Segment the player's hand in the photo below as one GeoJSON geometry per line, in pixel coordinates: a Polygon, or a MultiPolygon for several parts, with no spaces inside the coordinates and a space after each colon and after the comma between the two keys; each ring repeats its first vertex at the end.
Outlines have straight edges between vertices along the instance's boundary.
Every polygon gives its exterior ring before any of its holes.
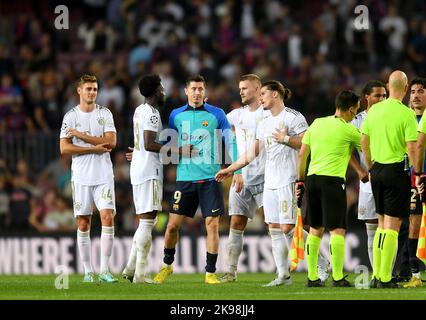
{"type": "Polygon", "coordinates": [[[424,197],[425,186],[426,176],[423,172],[422,174],[418,175],[415,176],[415,182],[420,199],[422,202],[426,200],[424,197]]]}
{"type": "Polygon", "coordinates": [[[84,133],[77,131],[78,130],[72,128],[68,128],[66,132],[67,134],[67,138],[71,138],[75,137],[77,138],[81,138],[81,135],[84,133]]]}
{"type": "Polygon", "coordinates": [[[129,152],[126,153],[125,156],[127,160],[127,161],[131,162],[132,160],[133,152],[134,148],[130,147],[128,147],[129,152]]]}
{"type": "Polygon", "coordinates": [[[244,183],[243,179],[242,174],[234,174],[233,177],[232,182],[232,186],[235,186],[235,189],[238,194],[244,187],[244,183]]]}
{"type": "Polygon", "coordinates": [[[182,157],[188,157],[186,158],[196,157],[200,154],[198,149],[194,147],[195,146],[191,144],[187,144],[182,146],[179,148],[179,151],[182,157]]]}
{"type": "Polygon", "coordinates": [[[275,142],[283,144],[284,142],[284,137],[288,135],[288,128],[286,127],[283,129],[275,129],[275,132],[273,134],[274,140],[275,142]]]}
{"type": "Polygon", "coordinates": [[[305,186],[304,181],[298,180],[297,180],[295,184],[295,196],[296,194],[297,204],[298,208],[301,208],[303,199],[304,192],[305,190],[305,186]]]}
{"type": "Polygon", "coordinates": [[[109,147],[109,143],[101,143],[103,144],[99,144],[93,147],[93,153],[102,154],[102,153],[111,152],[112,150],[113,149],[109,147]]]}
{"type": "Polygon", "coordinates": [[[359,171],[358,174],[359,180],[363,182],[364,183],[368,182],[369,180],[369,173],[367,171],[363,170],[359,171]]]}
{"type": "Polygon", "coordinates": [[[215,180],[219,182],[221,182],[232,175],[232,174],[233,173],[226,169],[221,169],[223,170],[218,171],[215,176],[215,180]]]}

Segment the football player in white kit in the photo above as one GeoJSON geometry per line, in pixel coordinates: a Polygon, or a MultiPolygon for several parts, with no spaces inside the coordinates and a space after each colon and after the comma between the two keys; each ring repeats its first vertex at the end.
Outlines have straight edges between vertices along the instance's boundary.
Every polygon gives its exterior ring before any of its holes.
{"type": "Polygon", "coordinates": [[[60,134],[60,154],[72,154],[72,160],[71,168],[72,178],[73,210],[77,220],[77,242],[81,260],[84,267],[84,282],[94,282],[94,275],[91,263],[91,250],[90,229],[93,204],[95,204],[100,213],[102,227],[100,253],[100,272],[98,276],[100,282],[112,283],[117,281],[109,271],[109,260],[112,252],[114,235],[115,198],[114,187],[114,180],[112,163],[110,157],[110,152],[116,145],[116,131],[111,111],[106,108],[95,103],[98,91],[97,77],[89,75],[82,75],[77,83],[77,91],[79,95],[79,105],[73,108],[64,116],[60,134]]]}
{"type": "MultiPolygon", "coordinates": [[[[367,181],[360,180],[359,190],[358,213],[358,219],[365,221],[367,236],[367,242],[368,254],[371,266],[373,266],[373,242],[376,231],[378,227],[378,218],[372,191],[371,182],[367,180],[367,181]]],[[[367,102],[367,106],[365,110],[357,114],[351,123],[360,130],[365,117],[368,111],[374,104],[386,99],[386,87],[381,81],[370,81],[365,86],[363,90],[363,94],[367,102]]],[[[358,150],[362,169],[367,170],[364,157],[361,151],[358,150]]],[[[353,166],[352,161],[351,164],[353,166]]]]}
{"type": "Polygon", "coordinates": [[[162,209],[163,169],[159,154],[163,145],[156,142],[157,136],[162,130],[162,124],[158,108],[163,107],[165,102],[165,93],[159,75],[155,74],[151,74],[143,76],[139,83],[139,88],[140,92],[145,98],[145,103],[138,106],[135,111],[133,116],[134,138],[134,146],[130,155],[131,157],[130,175],[133,191],[133,198],[135,206],[136,214],[139,220],[139,225],[134,235],[132,245],[128,262],[122,274],[124,278],[134,283],[156,283],[152,279],[146,276],[147,257],[152,243],[152,233],[156,220],[157,211],[162,209]]]}
{"type": "MultiPolygon", "coordinates": [[[[283,102],[291,96],[291,92],[278,81],[272,80],[261,85],[261,102],[264,109],[271,111],[271,116],[264,119],[257,128],[256,139],[250,150],[227,168],[219,171],[215,177],[219,182],[228,177],[235,171],[247,165],[259,154],[262,149],[266,149],[265,180],[264,184],[263,203],[265,216],[272,242],[272,251],[277,269],[277,277],[265,286],[291,285],[292,281],[289,274],[288,259],[288,248],[293,236],[297,209],[294,193],[294,184],[297,178],[296,165],[297,151],[300,147],[303,134],[307,130],[308,125],[303,115],[297,111],[285,106],[283,102]]],[[[327,261],[321,256],[322,276],[327,278],[326,265],[327,261]]]]}
{"type": "MultiPolygon", "coordinates": [[[[242,251],[243,245],[243,234],[248,221],[252,220],[257,208],[263,217],[263,207],[262,200],[263,196],[264,170],[266,157],[264,151],[261,151],[259,155],[248,165],[242,169],[242,174],[234,174],[229,196],[230,231],[227,246],[227,257],[228,271],[220,278],[221,282],[231,282],[237,280],[237,269],[239,257],[242,251]]],[[[257,125],[267,116],[270,116],[270,112],[263,109],[260,103],[260,98],[261,80],[256,74],[247,74],[240,77],[239,85],[241,100],[244,106],[233,110],[227,114],[228,121],[235,130],[239,157],[247,152],[255,141],[257,125]]]]}

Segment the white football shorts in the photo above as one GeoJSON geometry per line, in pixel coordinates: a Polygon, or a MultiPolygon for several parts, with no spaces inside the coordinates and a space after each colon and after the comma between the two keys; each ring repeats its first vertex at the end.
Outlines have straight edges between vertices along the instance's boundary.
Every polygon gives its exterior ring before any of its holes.
{"type": "Polygon", "coordinates": [[[376,211],[375,203],[373,195],[373,193],[365,192],[361,190],[359,191],[358,212],[358,218],[359,220],[363,220],[378,219],[378,217],[376,211]]]}
{"type": "Polygon", "coordinates": [[[297,215],[297,207],[296,198],[294,194],[294,182],[286,186],[276,189],[271,189],[265,188],[263,195],[263,203],[265,219],[265,223],[288,224],[295,224],[297,215]]]}
{"type": "Polygon", "coordinates": [[[141,214],[151,212],[156,210],[161,212],[162,208],[163,188],[163,182],[155,179],[151,179],[146,181],[141,184],[136,185],[132,185],[133,193],[133,199],[135,206],[136,214],[141,214]]]}
{"type": "Polygon", "coordinates": [[[235,186],[231,186],[229,194],[229,215],[241,215],[246,216],[250,220],[252,220],[257,208],[263,207],[263,183],[258,185],[248,186],[244,186],[242,190],[239,193],[235,191],[235,186]]]}
{"type": "Polygon", "coordinates": [[[91,185],[84,185],[73,182],[72,183],[73,204],[74,216],[85,215],[93,215],[93,203],[99,211],[105,209],[113,209],[116,214],[115,200],[114,181],[112,181],[104,184],[89,186],[91,185]]]}

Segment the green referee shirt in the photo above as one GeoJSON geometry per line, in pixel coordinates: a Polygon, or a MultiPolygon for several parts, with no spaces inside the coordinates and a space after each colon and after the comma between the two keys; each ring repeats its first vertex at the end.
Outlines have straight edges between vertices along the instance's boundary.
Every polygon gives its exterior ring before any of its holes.
{"type": "Polygon", "coordinates": [[[415,112],[396,99],[389,98],[381,102],[374,104],[369,110],[365,118],[361,128],[361,132],[370,137],[370,143],[371,157],[372,161],[384,164],[388,164],[402,162],[407,151],[406,142],[413,141],[417,141],[417,126],[418,128],[415,112]]]}
{"type": "Polygon", "coordinates": [[[310,147],[311,153],[311,159],[308,170],[308,176],[312,174],[345,178],[348,164],[354,147],[360,150],[360,144],[361,134],[358,129],[341,118],[332,116],[319,118],[314,121],[305,133],[302,142],[310,147]]]}
{"type": "Polygon", "coordinates": [[[426,134],[426,116],[425,118],[426,113],[425,111],[422,116],[418,125],[418,131],[423,133],[426,134]]]}

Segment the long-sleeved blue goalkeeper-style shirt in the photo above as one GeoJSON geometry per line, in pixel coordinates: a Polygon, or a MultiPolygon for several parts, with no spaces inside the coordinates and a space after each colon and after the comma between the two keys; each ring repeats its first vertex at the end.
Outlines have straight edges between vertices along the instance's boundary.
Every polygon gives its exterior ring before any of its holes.
{"type": "Polygon", "coordinates": [[[197,108],[192,107],[187,104],[172,111],[169,118],[169,128],[177,130],[178,134],[178,146],[180,147],[187,144],[191,144],[200,151],[198,156],[189,158],[181,157],[177,168],[177,177],[176,181],[195,181],[208,179],[212,179],[221,168],[221,139],[223,139],[229,155],[234,163],[238,158],[238,154],[236,140],[226,116],[223,110],[217,107],[205,103],[197,108]]]}

